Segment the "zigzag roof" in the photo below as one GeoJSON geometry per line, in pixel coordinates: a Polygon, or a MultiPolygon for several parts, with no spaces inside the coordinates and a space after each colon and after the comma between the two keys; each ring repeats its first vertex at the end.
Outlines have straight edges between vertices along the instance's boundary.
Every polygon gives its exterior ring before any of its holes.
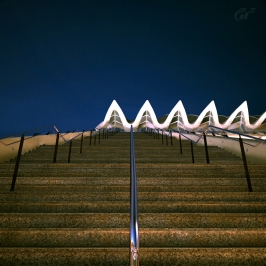
{"type": "Polygon", "coordinates": [[[187,114],[181,100],[175,105],[163,123],[159,123],[154,111],[149,101],[147,99],[139,111],[135,119],[132,123],[129,123],[120,107],[117,102],[113,100],[106,114],[104,120],[95,129],[99,129],[111,127],[110,120],[114,111],[116,111],[118,115],[121,120],[121,123],[125,131],[129,131],[131,124],[135,130],[139,128],[142,117],[145,112],[149,113],[151,120],[152,121],[145,125],[152,128],[168,129],[174,116],[178,113],[182,119],[183,125],[186,130],[192,131],[196,131],[202,124],[202,122],[206,115],[211,113],[212,119],[212,124],[217,127],[228,129],[233,123],[233,122],[240,112],[241,113],[242,119],[242,123],[247,129],[254,130],[261,126],[266,118],[266,111],[259,117],[255,123],[251,124],[249,118],[249,113],[248,108],[246,100],[230,115],[224,123],[220,123],[218,113],[214,101],[211,101],[207,107],[203,110],[194,123],[189,123],[187,114]]]}

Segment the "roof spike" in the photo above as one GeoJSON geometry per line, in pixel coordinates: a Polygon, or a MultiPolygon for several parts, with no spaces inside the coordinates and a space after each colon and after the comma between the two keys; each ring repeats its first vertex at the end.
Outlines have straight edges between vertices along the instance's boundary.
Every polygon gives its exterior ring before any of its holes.
{"type": "Polygon", "coordinates": [[[244,124],[246,128],[254,130],[260,127],[266,116],[266,112],[259,118],[255,124],[250,124],[249,119],[249,112],[248,108],[247,101],[245,101],[228,117],[226,121],[221,124],[219,120],[217,109],[213,99],[205,108],[198,117],[197,120],[192,123],[189,122],[185,109],[181,100],[180,99],[168,115],[166,119],[163,123],[159,123],[156,116],[154,111],[148,99],[145,102],[139,111],[135,120],[129,123],[126,119],[124,114],[122,110],[116,101],[117,100],[113,100],[111,105],[108,110],[104,120],[97,128],[103,128],[109,125],[111,116],[113,111],[118,112],[121,120],[121,125],[126,131],[130,129],[130,125],[133,125],[134,129],[137,129],[140,125],[143,114],[146,111],[148,111],[150,116],[151,122],[155,128],[168,129],[170,126],[173,127],[173,123],[172,120],[176,113],[179,112],[179,114],[182,118],[182,123],[185,129],[192,131],[194,131],[200,128],[201,123],[206,115],[207,111],[212,113],[212,122],[215,126],[226,129],[230,127],[238,113],[242,111],[244,118],[244,124]]]}

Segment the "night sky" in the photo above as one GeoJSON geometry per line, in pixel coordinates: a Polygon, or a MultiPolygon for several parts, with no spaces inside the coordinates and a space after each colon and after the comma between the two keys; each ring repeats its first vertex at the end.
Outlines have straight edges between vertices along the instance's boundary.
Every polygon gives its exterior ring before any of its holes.
{"type": "Polygon", "coordinates": [[[0,0],[0,137],[52,124],[56,125],[60,131],[90,129],[96,127],[103,119],[111,103],[115,98],[128,119],[134,119],[145,100],[149,100],[158,118],[170,112],[178,101],[182,101],[187,113],[199,115],[213,99],[220,115],[230,115],[243,101],[247,100],[250,115],[260,115],[266,111],[266,0],[245,0],[209,0],[125,0],[121,1],[83,0],[0,0]],[[246,12],[254,8],[254,13],[249,13],[246,20],[243,13],[235,14],[241,8],[246,8],[246,12]]]}

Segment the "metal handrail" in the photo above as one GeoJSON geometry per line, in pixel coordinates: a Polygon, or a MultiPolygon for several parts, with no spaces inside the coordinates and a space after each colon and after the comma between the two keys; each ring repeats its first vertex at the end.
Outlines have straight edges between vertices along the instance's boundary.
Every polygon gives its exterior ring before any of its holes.
{"type": "MultiPolygon", "coordinates": [[[[205,150],[206,155],[207,163],[209,163],[208,148],[207,149],[206,132],[208,132],[210,128],[211,129],[211,133],[215,136],[215,134],[213,133],[219,134],[223,137],[225,137],[223,134],[219,133],[212,129],[220,130],[220,131],[238,135],[239,137],[238,139],[234,138],[229,138],[226,134],[226,137],[232,140],[240,142],[239,143],[244,167],[245,171],[247,184],[248,188],[248,191],[251,192],[253,191],[249,173],[246,157],[243,143],[244,144],[254,147],[254,148],[261,144],[266,142],[266,140],[252,136],[239,132],[234,131],[232,130],[224,129],[211,125],[209,125],[205,130],[199,137],[197,141],[195,141],[186,136],[179,131],[178,130],[179,135],[181,154],[182,154],[181,140],[180,136],[182,135],[183,137],[187,139],[191,142],[192,162],[193,164],[194,162],[193,148],[192,143],[196,143],[196,145],[203,136],[204,140],[205,150]],[[253,145],[249,143],[243,142],[243,140],[241,137],[246,137],[260,142],[254,145],[253,145]]],[[[162,129],[162,134],[164,134],[163,130],[162,129]]],[[[175,130],[171,130],[174,131],[175,133],[175,130]]],[[[195,135],[198,136],[198,134],[195,135]]],[[[159,133],[159,128],[158,131],[159,133]]]]}
{"type": "MultiPolygon", "coordinates": [[[[25,137],[25,134],[31,132],[41,129],[47,128],[52,126],[55,130],[50,130],[55,134],[59,133],[59,135],[64,141],[64,143],[67,143],[72,140],[76,138],[82,134],[82,133],[90,131],[91,130],[83,130],[83,132],[78,134],[78,135],[69,140],[65,140],[64,136],[68,135],[66,134],[75,133],[73,132],[68,132],[64,134],[61,133],[56,126],[51,124],[51,125],[41,127],[25,131],[26,132],[22,132],[10,135],[6,137],[4,137],[0,139],[0,143],[4,145],[5,146],[9,146],[13,144],[18,143],[21,141],[19,140],[15,141],[7,144],[2,141],[4,139],[13,137],[13,138],[17,136],[17,137],[21,137],[21,135],[24,135],[25,137]]],[[[27,140],[41,135],[41,134],[30,136],[24,138],[24,140],[27,140]]]]}
{"type": "MultiPolygon", "coordinates": [[[[224,129],[211,125],[209,125],[202,134],[195,134],[195,135],[200,137],[195,141],[192,139],[188,137],[179,131],[178,131],[171,129],[171,131],[176,132],[182,136],[195,144],[199,144],[197,143],[203,138],[205,133],[207,133],[209,128],[213,128],[218,129],[224,132],[229,132],[227,133],[235,134],[241,136],[242,136],[253,139],[261,142],[257,143],[259,144],[253,145],[251,144],[246,142],[242,142],[245,144],[254,147],[256,147],[262,143],[265,143],[266,141],[266,140],[249,135],[231,130],[224,129]]],[[[238,139],[232,138],[228,137],[233,140],[238,141],[238,139]]],[[[162,134],[166,134],[167,133],[166,131],[162,131],[162,134]]],[[[223,137],[224,137],[221,133],[220,135],[223,137]]],[[[216,132],[214,132],[217,134],[220,134],[216,132]]],[[[168,131],[168,135],[170,134],[168,131]]],[[[158,130],[160,130],[159,128],[158,130]]]]}
{"type": "MultiPolygon", "coordinates": [[[[213,128],[218,129],[224,132],[229,132],[227,133],[235,134],[241,136],[248,137],[248,138],[260,141],[258,144],[254,145],[253,145],[249,143],[243,142],[244,144],[254,147],[256,147],[262,143],[265,143],[266,141],[266,140],[252,136],[242,133],[230,130],[224,129],[211,125],[209,125],[208,128],[213,128]]],[[[229,138],[237,141],[239,141],[233,138],[229,138]]],[[[214,133],[218,134],[217,132],[214,133]]],[[[223,136],[222,134],[219,135],[223,136]]]]}
{"type": "Polygon", "coordinates": [[[23,134],[25,135],[26,133],[34,131],[45,128],[47,128],[55,125],[51,124],[46,126],[45,126],[29,130],[25,131],[26,132],[21,132],[14,134],[4,137],[0,138],[0,140],[8,138],[17,136],[21,136],[23,134]]]}
{"type": "MultiPolygon", "coordinates": [[[[84,132],[87,132],[85,131],[83,132],[81,133],[80,133],[74,137],[68,140],[64,140],[64,142],[65,144],[69,142],[70,142],[78,137],[83,134],[84,134],[84,132]]],[[[64,137],[66,135],[65,133],[64,137]]],[[[69,134],[68,132],[67,134],[69,134]]]]}
{"type": "MultiPolygon", "coordinates": [[[[4,145],[5,146],[7,146],[20,142],[20,140],[12,142],[13,143],[9,143],[7,144],[2,141],[4,139],[13,137],[13,138],[17,136],[17,137],[21,137],[21,135],[25,135],[27,133],[41,129],[46,128],[53,126],[55,128],[57,128],[53,125],[49,125],[47,126],[42,127],[38,128],[37,128],[30,130],[28,130],[24,132],[22,132],[8,136],[0,139],[0,143],[4,145]]],[[[34,134],[33,136],[29,136],[23,140],[25,140],[30,139],[36,137],[34,134]]],[[[53,132],[55,133],[54,130],[53,132]]]]}
{"type": "MultiPolygon", "coordinates": [[[[198,144],[199,141],[201,141],[199,140],[203,138],[204,134],[206,131],[203,132],[202,135],[201,134],[197,141],[195,141],[192,139],[183,134],[179,131],[178,131],[171,129],[172,132],[175,132],[182,136],[188,140],[194,143],[194,144],[198,144]]],[[[170,132],[168,130],[168,132],[164,130],[162,130],[162,134],[170,136],[170,132]]],[[[162,129],[157,128],[159,129],[155,129],[159,131],[158,132],[162,129]]]]}
{"type": "Polygon", "coordinates": [[[133,266],[138,266],[139,264],[139,242],[138,221],[138,200],[137,183],[136,170],[135,161],[134,140],[134,135],[132,126],[131,124],[130,141],[130,265],[133,266]]]}
{"type": "MultiPolygon", "coordinates": [[[[21,140],[7,144],[3,143],[0,139],[0,141],[3,145],[8,146],[15,143],[20,142],[19,146],[18,153],[16,160],[13,177],[10,191],[14,191],[15,187],[18,170],[20,162],[20,157],[21,157],[24,140],[25,140],[36,137],[34,136],[36,135],[26,138],[24,136],[24,134],[22,134],[21,140]]],[[[80,154],[81,152],[82,154],[82,147],[83,137],[83,133],[87,131],[85,130],[81,133],[78,134],[72,138],[67,141],[65,140],[64,136],[70,133],[74,133],[72,132],[70,132],[63,135],[63,133],[62,135],[55,125],[54,127],[57,132],[56,137],[56,141],[54,154],[53,163],[56,163],[57,151],[58,147],[59,137],[60,135],[63,139],[65,144],[66,143],[70,142],[70,145],[68,159],[68,163],[70,163],[71,149],[72,144],[72,140],[77,138],[78,136],[82,135],[81,140],[80,154]]],[[[31,131],[26,131],[29,132],[31,131]]]]}

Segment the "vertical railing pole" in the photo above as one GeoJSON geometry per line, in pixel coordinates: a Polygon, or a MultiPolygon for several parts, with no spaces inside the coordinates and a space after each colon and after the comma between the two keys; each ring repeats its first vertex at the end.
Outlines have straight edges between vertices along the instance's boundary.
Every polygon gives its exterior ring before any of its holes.
{"type": "Polygon", "coordinates": [[[100,131],[99,131],[98,144],[100,144],[100,131]]]}
{"type": "Polygon", "coordinates": [[[103,133],[102,137],[104,140],[104,130],[103,128],[103,133]]]}
{"type": "Polygon", "coordinates": [[[90,132],[90,144],[91,146],[92,138],[92,129],[90,132]]]}
{"type": "Polygon", "coordinates": [[[108,138],[109,130],[107,128],[107,140],[108,138]]]}
{"type": "Polygon", "coordinates": [[[19,167],[21,155],[24,141],[24,133],[21,138],[19,147],[17,156],[16,161],[15,167],[14,170],[12,182],[11,186],[10,191],[14,191],[16,182],[17,175],[19,167]]]}
{"type": "Polygon", "coordinates": [[[83,143],[83,134],[82,132],[81,138],[80,149],[80,153],[82,153],[83,143]]]}
{"type": "Polygon", "coordinates": [[[192,159],[192,163],[195,163],[194,158],[193,144],[192,140],[191,142],[190,140],[191,145],[191,149],[192,159]]]}
{"type": "Polygon", "coordinates": [[[59,138],[59,132],[57,132],[56,140],[54,154],[53,163],[56,163],[57,155],[58,146],[59,138]]]}
{"type": "Polygon", "coordinates": [[[96,133],[95,131],[94,140],[94,145],[96,145],[96,133]]]}
{"type": "Polygon", "coordinates": [[[182,154],[182,146],[181,135],[179,133],[179,137],[180,149],[180,154],[182,154]]]}
{"type": "Polygon", "coordinates": [[[166,144],[168,147],[168,135],[166,133],[165,137],[166,135],[166,144]]]}
{"type": "Polygon", "coordinates": [[[249,172],[248,168],[247,163],[244,147],[242,139],[240,135],[239,136],[239,140],[240,146],[243,162],[246,175],[246,179],[248,187],[249,192],[252,192],[253,191],[252,188],[249,172]]]}
{"type": "Polygon", "coordinates": [[[134,138],[133,129],[131,125],[130,140],[130,245],[129,249],[130,257],[130,266],[139,266],[139,242],[138,221],[138,202],[137,181],[136,172],[135,161],[134,140],[134,138]]]}
{"type": "Polygon", "coordinates": [[[163,138],[163,129],[162,132],[162,145],[164,143],[163,138]]]}
{"type": "Polygon", "coordinates": [[[69,150],[68,159],[68,163],[70,163],[71,153],[72,143],[72,139],[69,144],[69,150]]]}
{"type": "Polygon", "coordinates": [[[204,142],[205,150],[207,165],[208,164],[210,163],[209,158],[208,149],[206,135],[207,134],[203,133],[204,138],[204,142]]]}

